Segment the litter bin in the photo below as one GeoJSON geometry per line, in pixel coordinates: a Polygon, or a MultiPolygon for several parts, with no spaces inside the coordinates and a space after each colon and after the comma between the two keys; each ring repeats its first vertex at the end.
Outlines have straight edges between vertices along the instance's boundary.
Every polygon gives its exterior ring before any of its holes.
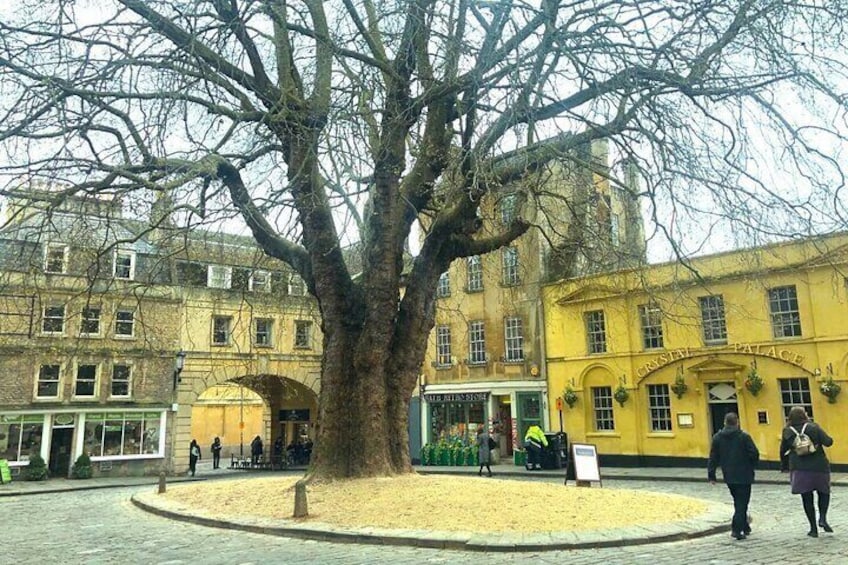
{"type": "Polygon", "coordinates": [[[568,462],[567,447],[567,435],[562,432],[546,432],[545,436],[549,444],[542,449],[541,460],[541,465],[543,469],[560,469],[566,467],[568,462]]]}

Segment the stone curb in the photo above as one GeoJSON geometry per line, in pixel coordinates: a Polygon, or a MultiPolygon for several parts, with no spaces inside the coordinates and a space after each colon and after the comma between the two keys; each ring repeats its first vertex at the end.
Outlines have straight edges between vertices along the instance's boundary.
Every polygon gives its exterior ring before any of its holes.
{"type": "Polygon", "coordinates": [[[250,517],[228,520],[192,513],[185,507],[161,498],[156,494],[137,493],[131,497],[132,503],[140,509],[169,519],[211,527],[255,533],[327,542],[403,546],[483,552],[533,552],[616,547],[660,543],[699,538],[729,531],[729,517],[733,510],[728,504],[707,502],[707,512],[684,521],[665,524],[638,525],[607,530],[583,532],[558,532],[534,534],[499,534],[485,535],[480,533],[370,528],[344,528],[321,523],[301,524],[291,520],[274,520],[266,518],[250,517]]]}

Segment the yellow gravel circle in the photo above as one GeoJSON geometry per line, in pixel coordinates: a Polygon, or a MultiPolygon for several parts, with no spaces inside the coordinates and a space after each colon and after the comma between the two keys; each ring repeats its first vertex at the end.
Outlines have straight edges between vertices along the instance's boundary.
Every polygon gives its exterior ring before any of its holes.
{"type": "MultiPolygon", "coordinates": [[[[666,523],[684,520],[706,512],[708,506],[700,500],[675,495],[620,489],[567,486],[547,483],[472,477],[407,475],[399,477],[346,480],[313,484],[308,487],[309,522],[319,522],[342,526],[437,530],[442,531],[529,533],[608,529],[636,525],[666,523]]],[[[294,508],[294,484],[299,478],[285,477],[266,477],[187,484],[170,487],[165,497],[188,508],[200,510],[225,519],[250,516],[290,519],[294,508]]]]}

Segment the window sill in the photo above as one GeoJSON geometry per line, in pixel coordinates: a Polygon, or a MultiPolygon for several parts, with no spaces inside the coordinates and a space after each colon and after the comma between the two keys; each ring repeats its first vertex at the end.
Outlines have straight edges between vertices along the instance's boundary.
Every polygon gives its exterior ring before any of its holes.
{"type": "Polygon", "coordinates": [[[503,363],[507,365],[520,365],[524,363],[525,359],[523,358],[519,358],[521,359],[504,359],[503,363]]]}
{"type": "Polygon", "coordinates": [[[86,402],[99,399],[96,395],[87,396],[73,395],[71,398],[72,403],[73,402],[86,402]]]}
{"type": "Polygon", "coordinates": [[[704,342],[704,347],[723,347],[727,346],[728,342],[729,341],[725,340],[722,341],[717,340],[715,341],[704,342]]]}
{"type": "Polygon", "coordinates": [[[113,335],[114,339],[123,340],[129,340],[136,339],[136,336],[132,335],[117,334],[113,335]]]}
{"type": "Polygon", "coordinates": [[[107,399],[109,401],[123,401],[132,400],[132,395],[120,396],[114,396],[110,395],[107,399]]]}
{"type": "Polygon", "coordinates": [[[79,338],[86,339],[102,339],[106,336],[104,336],[100,334],[80,334],[79,338]]]}
{"type": "Polygon", "coordinates": [[[264,349],[271,349],[275,346],[272,344],[262,344],[254,343],[254,347],[264,349]]]}
{"type": "Polygon", "coordinates": [[[314,349],[310,346],[302,346],[297,345],[293,346],[293,349],[298,350],[310,350],[314,349]]]}
{"type": "Polygon", "coordinates": [[[667,439],[671,439],[675,438],[675,433],[672,431],[653,431],[655,432],[650,432],[645,436],[648,438],[667,439]]]}
{"type": "Polygon", "coordinates": [[[452,364],[438,364],[434,366],[435,370],[439,371],[443,371],[452,369],[454,365],[452,364]]]}
{"type": "Polygon", "coordinates": [[[521,280],[514,282],[509,282],[501,281],[500,286],[503,288],[507,288],[521,286],[522,282],[521,280]]]}
{"type": "Polygon", "coordinates": [[[464,290],[466,294],[470,294],[481,293],[484,291],[484,288],[475,289],[465,288],[464,290]]]}
{"type": "Polygon", "coordinates": [[[58,395],[57,396],[51,397],[37,397],[39,396],[34,397],[33,401],[36,402],[53,402],[60,401],[61,399],[58,395]]]}
{"type": "Polygon", "coordinates": [[[224,347],[229,347],[232,345],[229,343],[213,343],[209,346],[213,347],[217,347],[221,348],[224,347]]]}
{"type": "Polygon", "coordinates": [[[43,332],[43,331],[39,333],[40,338],[41,337],[50,338],[61,337],[65,337],[65,333],[63,332],[43,332]]]}
{"type": "Polygon", "coordinates": [[[484,361],[470,362],[470,361],[466,363],[466,365],[471,368],[484,368],[489,364],[485,361],[484,361]]]}
{"type": "Polygon", "coordinates": [[[113,461],[143,460],[146,459],[159,459],[164,458],[164,454],[144,454],[122,455],[115,455],[93,456],[90,458],[92,462],[113,461]]]}
{"type": "Polygon", "coordinates": [[[599,431],[585,433],[587,438],[621,438],[621,434],[618,432],[613,430],[611,431],[599,431]]]}

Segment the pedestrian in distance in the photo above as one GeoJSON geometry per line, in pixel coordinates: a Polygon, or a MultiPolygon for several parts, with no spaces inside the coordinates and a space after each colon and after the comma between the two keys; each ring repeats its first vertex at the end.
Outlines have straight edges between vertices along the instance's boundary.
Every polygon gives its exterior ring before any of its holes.
{"type": "Polygon", "coordinates": [[[201,452],[198,444],[196,440],[192,439],[190,443],[189,456],[189,469],[192,476],[195,476],[196,472],[196,468],[197,462],[201,457],[201,452]]]}
{"type": "Polygon", "coordinates": [[[782,471],[790,470],[791,493],[801,495],[803,507],[809,523],[808,537],[818,537],[818,527],[829,533],[834,532],[826,519],[830,501],[831,482],[829,461],[823,448],[832,446],[833,440],[820,426],[810,421],[804,407],[795,406],[790,409],[787,425],[782,432],[780,450],[782,471]],[[813,492],[817,492],[819,516],[817,523],[813,496],[813,492]]]}
{"type": "Polygon", "coordinates": [[[491,462],[491,451],[494,441],[481,424],[477,429],[476,436],[476,444],[478,456],[478,461],[480,466],[478,476],[482,476],[483,467],[485,466],[488,472],[488,476],[491,477],[492,473],[490,466],[491,462]]]}
{"type": "Polygon", "coordinates": [[[531,425],[528,429],[525,435],[525,446],[527,453],[527,461],[525,466],[528,470],[541,469],[542,467],[541,463],[542,447],[547,447],[548,442],[544,432],[538,425],[531,425]]]}
{"type": "Polygon", "coordinates": [[[733,499],[734,505],[734,513],[731,525],[731,536],[738,540],[744,540],[751,532],[750,519],[748,515],[748,508],[757,465],[759,460],[759,452],[750,435],[740,429],[738,415],[730,412],[725,415],[723,428],[713,436],[708,465],[708,478],[711,484],[716,484],[716,468],[721,468],[724,481],[733,499]]]}
{"type": "Polygon", "coordinates": [[[258,434],[251,442],[251,465],[254,466],[258,464],[262,456],[263,452],[263,443],[261,438],[258,434]]]}
{"type": "Polygon", "coordinates": [[[213,469],[219,469],[220,463],[220,456],[222,448],[222,445],[219,437],[216,435],[211,446],[211,450],[213,458],[213,469]]]}

